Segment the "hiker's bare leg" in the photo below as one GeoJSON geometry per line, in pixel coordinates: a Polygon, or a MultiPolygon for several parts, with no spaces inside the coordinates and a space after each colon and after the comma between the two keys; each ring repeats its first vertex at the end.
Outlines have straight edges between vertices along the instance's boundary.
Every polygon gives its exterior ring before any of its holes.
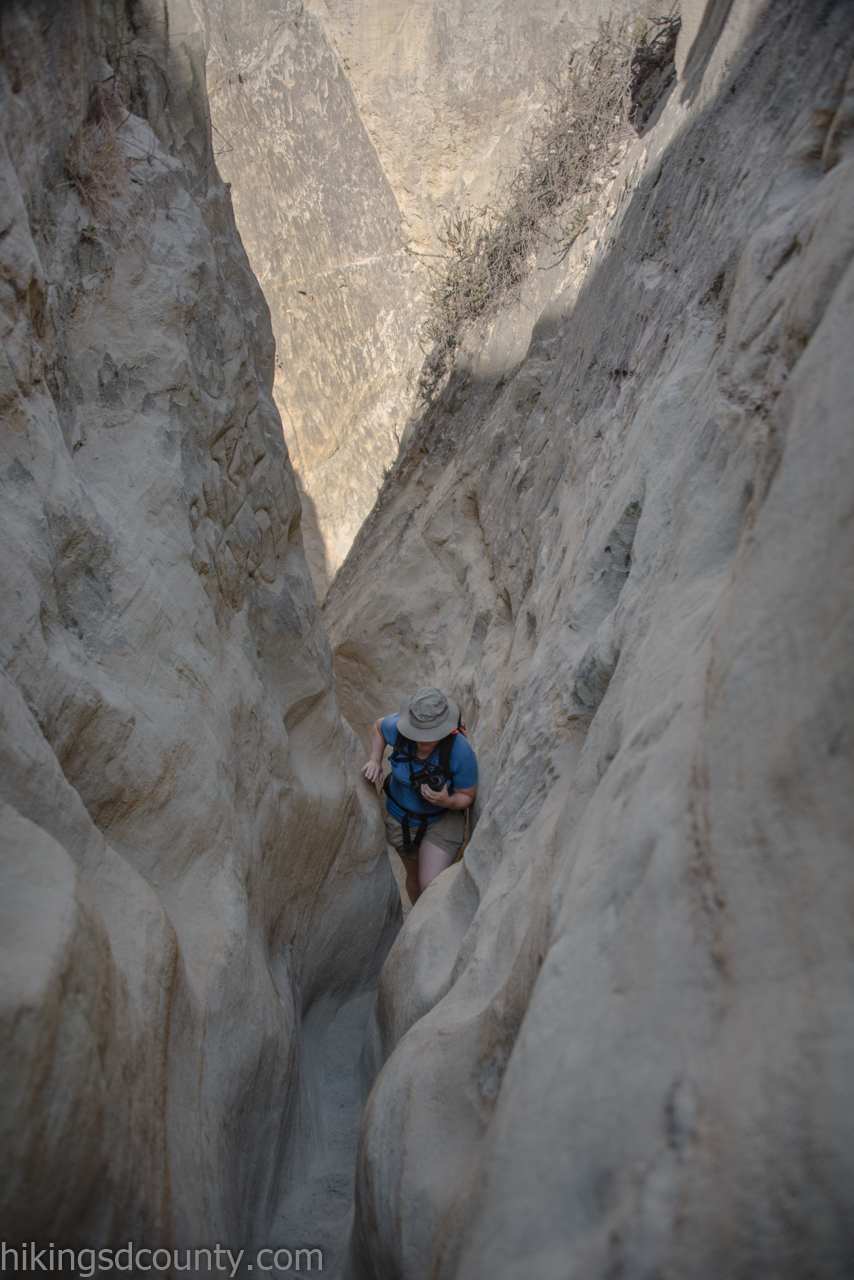
{"type": "Polygon", "coordinates": [[[418,858],[408,858],[401,855],[401,859],[406,873],[406,891],[412,906],[416,902],[420,892],[419,887],[419,867],[418,858]]]}
{"type": "Polygon", "coordinates": [[[422,894],[437,876],[454,863],[454,856],[432,844],[425,838],[420,845],[417,867],[418,887],[422,894]]]}

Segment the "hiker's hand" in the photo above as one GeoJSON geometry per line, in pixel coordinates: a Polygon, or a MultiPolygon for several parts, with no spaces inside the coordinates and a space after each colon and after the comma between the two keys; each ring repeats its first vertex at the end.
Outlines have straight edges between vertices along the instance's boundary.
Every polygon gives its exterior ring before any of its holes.
{"type": "Polygon", "coordinates": [[[444,807],[452,807],[451,797],[449,796],[446,783],[441,792],[434,791],[426,784],[421,784],[421,793],[423,797],[432,803],[444,807]]]}
{"type": "Polygon", "coordinates": [[[374,783],[382,780],[382,765],[371,759],[362,767],[362,772],[369,782],[374,783]]]}

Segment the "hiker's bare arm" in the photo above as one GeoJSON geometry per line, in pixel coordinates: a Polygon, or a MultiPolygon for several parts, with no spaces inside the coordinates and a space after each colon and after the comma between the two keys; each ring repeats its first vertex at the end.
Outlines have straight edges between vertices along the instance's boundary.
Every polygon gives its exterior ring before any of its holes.
{"type": "Polygon", "coordinates": [[[452,810],[464,810],[473,803],[476,792],[476,784],[470,788],[464,789],[455,789],[452,795],[448,795],[447,784],[440,793],[432,790],[424,783],[421,788],[421,793],[425,799],[441,807],[452,810]]]}
{"type": "Polygon", "coordinates": [[[361,770],[369,782],[374,783],[382,779],[382,759],[387,743],[381,731],[381,720],[378,718],[371,730],[371,748],[370,757],[361,770]]]}

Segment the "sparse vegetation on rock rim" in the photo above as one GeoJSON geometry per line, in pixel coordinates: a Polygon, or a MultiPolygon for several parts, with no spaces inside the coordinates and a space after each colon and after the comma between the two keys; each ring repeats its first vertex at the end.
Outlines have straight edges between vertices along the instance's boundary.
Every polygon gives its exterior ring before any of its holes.
{"type": "Polygon", "coordinates": [[[429,313],[421,335],[426,354],[418,383],[423,400],[431,401],[453,359],[463,328],[513,296],[527,273],[531,256],[548,233],[556,230],[563,245],[568,245],[584,230],[602,174],[618,158],[620,145],[633,127],[641,130],[673,75],[673,57],[681,19],[669,14],[632,23],[614,18],[600,23],[599,35],[587,55],[575,54],[562,77],[551,82],[541,119],[532,132],[518,166],[486,208],[458,211],[446,217],[438,237],[441,247],[433,266],[429,313]]]}

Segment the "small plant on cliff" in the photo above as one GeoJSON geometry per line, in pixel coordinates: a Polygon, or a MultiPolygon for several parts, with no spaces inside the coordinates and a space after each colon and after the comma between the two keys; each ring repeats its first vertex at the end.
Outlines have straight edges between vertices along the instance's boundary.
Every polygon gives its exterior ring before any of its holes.
{"type": "Polygon", "coordinates": [[[100,79],[91,90],[87,115],[63,152],[66,179],[77,191],[91,216],[89,227],[108,224],[115,220],[121,195],[126,191],[126,177],[129,164],[120,141],[119,131],[129,115],[120,86],[125,84],[129,50],[133,38],[123,0],[106,0],[101,9],[100,51],[102,62],[108,65],[111,74],[100,79]]]}
{"type": "Polygon", "coordinates": [[[64,153],[64,163],[67,180],[74,186],[95,223],[108,224],[114,216],[124,184],[128,163],[118,136],[120,124],[127,113],[116,94],[100,92],[100,86],[93,94],[88,115],[71,139],[64,153]]]}
{"type": "Polygon", "coordinates": [[[479,318],[494,312],[502,300],[515,293],[527,273],[532,256],[549,229],[556,228],[567,246],[582,232],[592,209],[591,196],[601,184],[596,177],[615,161],[631,125],[642,125],[667,83],[667,68],[672,62],[679,20],[669,16],[631,25],[626,20],[601,22],[598,38],[585,56],[574,54],[564,75],[552,82],[542,118],[534,128],[519,165],[488,208],[456,213],[446,218],[438,236],[440,247],[432,272],[429,313],[420,338],[427,353],[418,384],[423,400],[431,401],[453,359],[463,328],[479,318]]]}

